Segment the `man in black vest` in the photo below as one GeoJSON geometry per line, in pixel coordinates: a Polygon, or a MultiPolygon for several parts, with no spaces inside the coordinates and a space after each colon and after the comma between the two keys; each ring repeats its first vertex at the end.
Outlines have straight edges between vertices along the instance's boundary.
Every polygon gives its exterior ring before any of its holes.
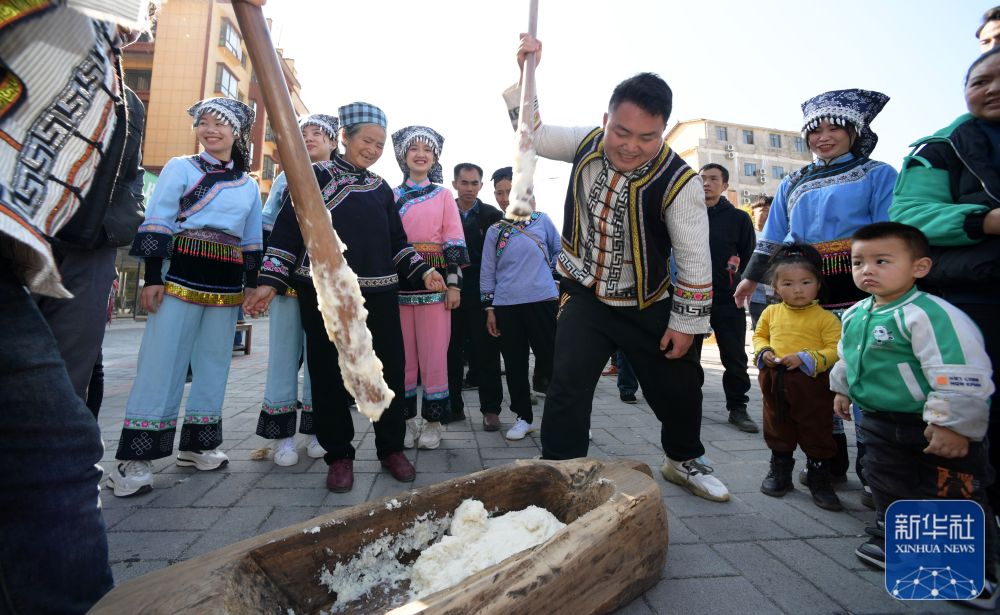
{"type": "MultiPolygon", "coordinates": [[[[747,413],[748,394],[751,384],[747,369],[746,340],[746,315],[744,307],[735,305],[733,293],[755,248],[755,234],[750,216],[733,206],[723,194],[728,187],[729,171],[720,164],[711,163],[702,167],[700,174],[702,179],[710,229],[709,240],[711,254],[713,285],[713,301],[710,321],[724,370],[723,381],[729,423],[744,432],[757,433],[760,429],[747,413]]],[[[694,342],[701,348],[701,339],[694,342]]]]}
{"type": "MultiPolygon", "coordinates": [[[[468,351],[469,372],[476,376],[484,427],[488,432],[500,429],[499,415],[502,399],[499,344],[486,330],[486,318],[480,302],[480,270],[484,240],[487,229],[502,218],[502,212],[494,206],[482,202],[478,196],[483,184],[483,170],[473,163],[461,163],[455,166],[453,186],[458,195],[456,200],[461,217],[471,264],[463,270],[463,283],[460,306],[451,312],[451,335],[448,353],[448,378],[450,391],[461,391],[463,387],[463,355],[468,351]]],[[[464,402],[460,393],[451,397],[451,421],[464,419],[464,402]]]]}
{"type": "MultiPolygon", "coordinates": [[[[728,489],[699,458],[705,453],[700,437],[703,371],[692,339],[708,331],[712,286],[707,217],[701,179],[662,140],[672,105],[672,91],[660,77],[644,72],[621,83],[614,89],[601,128],[571,128],[543,125],[537,111],[531,119],[535,127],[535,148],[545,157],[574,163],[566,200],[558,273],[563,277],[553,375],[548,390],[541,428],[543,458],[564,459],[586,456],[593,395],[602,370],[612,352],[621,349],[633,367],[649,405],[661,423],[661,443],[668,458],[660,470],[665,478],[713,502],[730,500],[728,489]],[[671,260],[677,272],[671,281],[671,260]]],[[[519,65],[529,52],[540,56],[541,44],[529,35],[523,35],[518,53],[519,65]]],[[[515,128],[519,113],[519,86],[504,93],[515,128]]]]}
{"type": "MultiPolygon", "coordinates": [[[[74,295],[70,300],[34,295],[37,305],[52,330],[76,394],[86,402],[93,372],[100,356],[106,325],[109,295],[116,276],[115,263],[118,246],[130,245],[143,218],[143,185],[144,171],[141,167],[141,144],[145,115],[143,103],[130,88],[123,87],[125,105],[112,144],[119,156],[108,156],[103,159],[92,187],[81,209],[57,235],[50,239],[65,287],[74,295]]],[[[100,406],[99,399],[90,408],[96,418],[100,406]]]]}

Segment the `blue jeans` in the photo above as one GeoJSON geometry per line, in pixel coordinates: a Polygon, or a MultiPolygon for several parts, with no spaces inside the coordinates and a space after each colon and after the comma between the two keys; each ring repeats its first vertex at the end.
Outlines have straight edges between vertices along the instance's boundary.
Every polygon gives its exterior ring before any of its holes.
{"type": "Polygon", "coordinates": [[[616,361],[618,368],[617,385],[621,395],[634,395],[638,390],[639,386],[637,378],[633,369],[622,351],[618,350],[616,361]]]}
{"type": "Polygon", "coordinates": [[[12,274],[10,261],[0,258],[0,320],[4,328],[4,350],[0,355],[0,543],[0,613],[84,613],[112,587],[105,525],[99,502],[100,461],[103,447],[97,422],[73,388],[52,333],[29,294],[12,274]]]}

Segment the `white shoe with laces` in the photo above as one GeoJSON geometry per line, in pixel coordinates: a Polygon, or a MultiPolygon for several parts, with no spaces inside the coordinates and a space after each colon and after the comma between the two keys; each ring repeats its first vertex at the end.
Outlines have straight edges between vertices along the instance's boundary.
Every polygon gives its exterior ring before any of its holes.
{"type": "Polygon", "coordinates": [[[424,425],[417,442],[418,449],[432,450],[438,448],[441,442],[442,424],[436,421],[434,422],[426,422],[424,425]]]}
{"type": "Polygon", "coordinates": [[[202,471],[207,471],[214,470],[228,464],[229,459],[225,454],[219,451],[213,449],[205,451],[179,451],[176,458],[176,464],[179,466],[193,466],[202,471]]]}
{"type": "Polygon", "coordinates": [[[661,468],[661,473],[666,480],[685,488],[695,495],[712,501],[723,502],[730,500],[730,495],[727,488],[720,480],[712,476],[713,469],[695,459],[682,462],[667,458],[666,463],[661,468]]]}
{"type": "Polygon", "coordinates": [[[516,422],[507,432],[505,436],[507,440],[521,440],[525,438],[528,433],[534,431],[534,427],[529,423],[524,420],[519,418],[516,422]]]}
{"type": "Polygon", "coordinates": [[[296,449],[294,437],[277,440],[272,444],[273,450],[273,459],[276,465],[286,467],[296,465],[300,459],[296,449]]]}
{"type": "Polygon", "coordinates": [[[325,457],[326,451],[320,444],[316,435],[311,435],[306,446],[307,453],[310,458],[320,458],[325,457]]]}
{"type": "Polygon", "coordinates": [[[152,490],[152,462],[147,460],[115,460],[115,466],[108,475],[108,484],[113,488],[113,492],[116,497],[127,497],[146,493],[152,490]]]}

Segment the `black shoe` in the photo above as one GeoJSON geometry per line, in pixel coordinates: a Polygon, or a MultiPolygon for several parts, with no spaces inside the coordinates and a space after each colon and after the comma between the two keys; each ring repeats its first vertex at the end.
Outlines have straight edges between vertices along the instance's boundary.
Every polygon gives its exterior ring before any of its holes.
{"type": "MultiPolygon", "coordinates": [[[[830,480],[831,484],[838,485],[846,484],[848,480],[847,475],[831,475],[830,480]]],[[[804,467],[800,472],[798,476],[798,480],[801,485],[808,487],[808,467],[804,467]]]]}
{"type": "Polygon", "coordinates": [[[842,511],[843,507],[831,484],[830,469],[830,460],[820,460],[809,458],[807,462],[808,472],[808,484],[814,503],[821,508],[833,511],[842,511]]]}
{"type": "Polygon", "coordinates": [[[630,404],[637,404],[637,398],[635,393],[620,393],[620,400],[625,403],[630,404]]]}
{"type": "Polygon", "coordinates": [[[885,559],[885,546],[884,529],[878,526],[874,527],[868,526],[865,531],[872,537],[868,541],[856,548],[855,553],[857,557],[867,564],[880,569],[885,570],[886,566],[885,559]]]}
{"type": "Polygon", "coordinates": [[[986,579],[985,586],[979,596],[973,599],[965,601],[961,601],[960,604],[964,604],[977,609],[994,611],[996,608],[1000,594],[997,583],[986,579]]]}
{"type": "Polygon", "coordinates": [[[728,422],[734,425],[741,431],[748,433],[757,433],[759,429],[756,423],[749,417],[745,407],[736,407],[729,410],[729,415],[728,422]]]}
{"type": "Polygon", "coordinates": [[[772,452],[770,464],[770,471],[762,483],[760,489],[762,493],[774,497],[782,497],[787,493],[794,490],[792,478],[792,473],[795,461],[790,454],[780,456],[772,452]]]}

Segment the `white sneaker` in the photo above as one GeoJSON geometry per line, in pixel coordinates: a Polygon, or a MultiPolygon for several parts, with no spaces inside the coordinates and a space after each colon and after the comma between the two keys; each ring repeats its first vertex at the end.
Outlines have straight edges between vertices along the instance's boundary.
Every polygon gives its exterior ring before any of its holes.
{"type": "Polygon", "coordinates": [[[534,427],[529,423],[519,418],[516,422],[507,432],[505,436],[507,440],[521,440],[530,432],[534,431],[534,427]]]}
{"type": "Polygon", "coordinates": [[[321,458],[325,456],[326,451],[320,444],[316,435],[311,435],[309,438],[308,443],[306,447],[307,453],[310,458],[321,458]]]}
{"type": "Polygon", "coordinates": [[[272,444],[273,450],[273,459],[276,465],[286,467],[296,465],[300,459],[296,449],[294,437],[277,440],[272,444]]]}
{"type": "Polygon", "coordinates": [[[442,423],[436,422],[426,422],[420,435],[417,444],[418,448],[428,450],[435,449],[439,447],[441,441],[442,423]]]}
{"type": "Polygon", "coordinates": [[[113,489],[114,496],[125,497],[146,493],[152,490],[152,462],[145,460],[115,460],[115,466],[108,475],[108,483],[113,489]]]}
{"type": "Polygon", "coordinates": [[[176,464],[179,466],[193,466],[202,471],[214,470],[227,464],[229,460],[227,456],[223,453],[213,449],[205,451],[179,451],[176,458],[176,464]]]}
{"type": "Polygon", "coordinates": [[[404,437],[404,449],[413,449],[416,441],[420,435],[420,429],[419,418],[415,418],[406,420],[406,429],[404,437]]]}
{"type": "Polygon", "coordinates": [[[680,462],[668,458],[666,462],[661,468],[661,473],[666,480],[690,490],[694,495],[713,501],[722,502],[730,501],[730,495],[725,485],[715,477],[711,476],[714,469],[695,460],[680,462]]]}

